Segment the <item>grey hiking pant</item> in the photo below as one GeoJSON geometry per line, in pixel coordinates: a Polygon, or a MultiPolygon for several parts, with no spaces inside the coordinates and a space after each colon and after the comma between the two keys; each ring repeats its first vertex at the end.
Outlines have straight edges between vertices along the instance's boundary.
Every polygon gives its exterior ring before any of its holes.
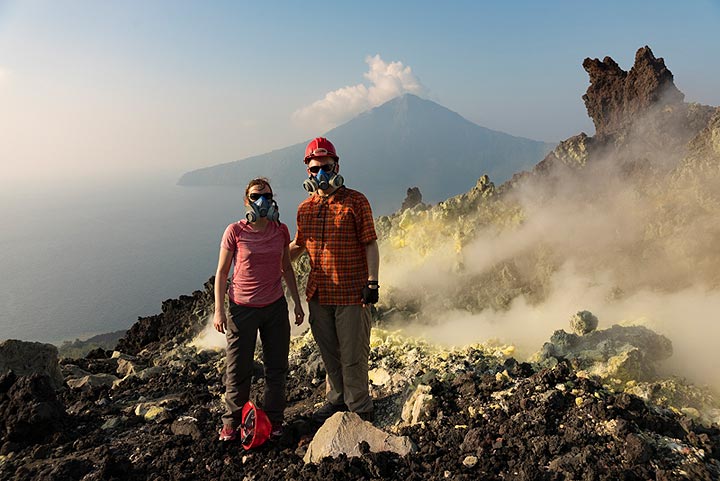
{"type": "Polygon", "coordinates": [[[262,408],[272,423],[282,423],[286,404],[285,389],[288,370],[288,362],[290,331],[287,302],[284,296],[271,304],[261,308],[242,306],[230,302],[230,315],[228,319],[226,331],[227,347],[226,356],[225,393],[226,411],[223,417],[223,424],[235,427],[240,426],[242,406],[249,400],[256,340],[259,331],[262,347],[265,379],[264,400],[262,408]]]}
{"type": "Polygon", "coordinates": [[[316,299],[310,299],[309,304],[309,320],[314,338],[319,348],[328,377],[328,387],[327,400],[334,405],[346,404],[350,411],[359,413],[373,411],[373,403],[368,391],[368,364],[371,323],[370,309],[359,305],[320,305],[316,299]]]}

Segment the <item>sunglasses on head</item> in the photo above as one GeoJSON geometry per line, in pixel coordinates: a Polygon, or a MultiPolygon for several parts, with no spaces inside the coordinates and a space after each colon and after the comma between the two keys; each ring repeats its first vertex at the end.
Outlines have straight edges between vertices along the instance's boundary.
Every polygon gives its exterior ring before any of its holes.
{"type": "Polygon", "coordinates": [[[251,193],[247,196],[251,199],[249,200],[255,201],[262,197],[269,201],[273,199],[273,194],[271,193],[251,193]]]}
{"type": "Polygon", "coordinates": [[[318,165],[310,167],[308,169],[311,173],[316,174],[318,173],[321,168],[324,172],[332,172],[335,166],[334,162],[329,164],[327,164],[319,166],[318,165]]]}

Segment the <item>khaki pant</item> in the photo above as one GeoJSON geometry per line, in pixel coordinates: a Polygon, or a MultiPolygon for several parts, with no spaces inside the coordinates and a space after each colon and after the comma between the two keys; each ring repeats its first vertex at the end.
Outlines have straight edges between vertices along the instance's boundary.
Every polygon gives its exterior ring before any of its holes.
{"type": "Polygon", "coordinates": [[[368,391],[368,364],[371,323],[370,309],[359,305],[320,305],[315,298],[308,302],[311,329],[315,340],[318,345],[327,373],[328,386],[327,399],[332,405],[346,404],[350,411],[359,413],[373,411],[373,403],[368,391]]]}
{"type": "Polygon", "coordinates": [[[236,427],[240,425],[242,407],[249,400],[256,340],[259,332],[262,345],[265,381],[264,400],[262,408],[272,423],[282,423],[286,404],[285,390],[288,367],[290,332],[288,305],[284,296],[271,305],[259,308],[241,306],[230,302],[230,315],[228,319],[226,332],[227,346],[226,356],[225,393],[226,411],[223,417],[223,423],[236,427]]]}

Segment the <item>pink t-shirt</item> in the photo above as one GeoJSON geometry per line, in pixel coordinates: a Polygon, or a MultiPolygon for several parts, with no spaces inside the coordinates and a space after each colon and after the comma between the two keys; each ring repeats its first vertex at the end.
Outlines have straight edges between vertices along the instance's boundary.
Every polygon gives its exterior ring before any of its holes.
{"type": "Polygon", "coordinates": [[[284,250],[288,245],[290,241],[289,231],[286,225],[278,222],[268,222],[267,227],[262,231],[256,231],[245,219],[229,225],[222,236],[221,247],[234,253],[233,259],[234,265],[232,280],[229,290],[230,300],[236,304],[252,307],[263,307],[271,304],[279,299],[283,294],[281,281],[282,273],[282,258],[284,250]]]}

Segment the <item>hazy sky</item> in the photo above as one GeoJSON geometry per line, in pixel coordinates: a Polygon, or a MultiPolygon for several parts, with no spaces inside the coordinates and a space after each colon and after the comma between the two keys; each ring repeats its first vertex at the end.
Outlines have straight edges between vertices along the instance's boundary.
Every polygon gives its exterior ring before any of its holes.
{"type": "Polygon", "coordinates": [[[346,2],[284,1],[252,2],[0,0],[0,176],[9,181],[155,174],[163,172],[179,175],[186,170],[235,160],[301,142],[399,94],[410,91],[433,100],[486,127],[540,140],[558,141],[582,131],[594,131],[581,99],[589,82],[581,66],[583,58],[611,56],[625,69],[630,69],[636,49],[647,44],[666,61],[687,100],[720,106],[720,3],[716,1],[494,2],[458,1],[346,2]]]}

